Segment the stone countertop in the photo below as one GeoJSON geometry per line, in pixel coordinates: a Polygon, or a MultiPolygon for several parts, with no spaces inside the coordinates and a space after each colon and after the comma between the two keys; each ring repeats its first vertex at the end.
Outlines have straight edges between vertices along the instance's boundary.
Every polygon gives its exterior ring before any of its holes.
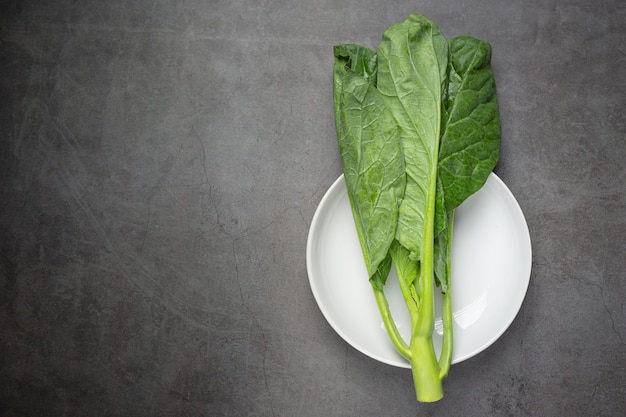
{"type": "Polygon", "coordinates": [[[619,1],[395,1],[251,1],[5,1],[0,1],[0,408],[5,416],[617,416],[626,408],[626,3],[619,1]],[[340,172],[332,107],[332,45],[354,42],[375,48],[384,29],[405,19],[413,11],[435,20],[446,36],[471,35],[491,43],[502,123],[502,157],[495,171],[515,195],[525,215],[533,243],[532,275],[525,302],[509,329],[487,351],[453,366],[444,387],[445,399],[432,405],[415,402],[410,371],[378,363],[348,345],[325,321],[310,290],[305,261],[306,238],[317,204],[340,172]]]}

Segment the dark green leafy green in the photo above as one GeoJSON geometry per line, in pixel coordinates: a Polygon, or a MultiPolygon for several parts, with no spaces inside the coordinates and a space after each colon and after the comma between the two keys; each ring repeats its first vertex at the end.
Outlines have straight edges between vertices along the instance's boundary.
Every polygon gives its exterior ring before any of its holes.
{"type": "Polygon", "coordinates": [[[445,208],[449,211],[457,207],[468,197],[482,187],[499,159],[500,139],[500,122],[494,77],[490,66],[491,48],[488,43],[471,37],[464,36],[451,39],[449,43],[451,58],[449,68],[447,96],[444,101],[446,115],[439,154],[439,174],[445,190],[445,208]]]}
{"type": "MultiPolygon", "coordinates": [[[[352,71],[351,66],[359,68],[359,57],[363,56],[357,52],[353,55],[343,55],[344,51],[340,50],[341,55],[336,59],[334,74],[336,110],[335,114],[339,147],[344,169],[344,174],[356,226],[369,276],[373,278],[380,265],[388,256],[388,251],[394,236],[391,232],[396,228],[398,208],[401,201],[405,183],[404,170],[404,161],[398,138],[399,130],[391,112],[385,105],[381,93],[362,76],[352,71]]],[[[380,284],[384,285],[387,274],[382,273],[378,274],[380,284]]]]}
{"type": "Polygon", "coordinates": [[[376,52],[368,48],[354,44],[345,44],[343,45],[336,45],[334,48],[334,54],[337,60],[344,64],[345,69],[350,71],[358,75],[373,85],[376,86],[377,66],[378,62],[377,59],[376,52]]]}
{"type": "Polygon", "coordinates": [[[443,396],[442,382],[447,377],[452,357],[451,254],[454,209],[483,185],[498,159],[500,127],[494,80],[490,66],[491,50],[488,44],[469,36],[446,40],[435,23],[418,14],[411,14],[407,20],[386,30],[377,51],[353,44],[335,46],[334,82],[335,120],[339,147],[349,199],[366,267],[383,322],[395,347],[411,363],[418,401],[436,401],[443,396]],[[401,338],[392,316],[383,291],[393,262],[395,266],[403,296],[411,317],[411,338],[409,343],[401,338]],[[442,292],[443,343],[441,355],[437,360],[433,344],[435,282],[442,292]]]}
{"type": "MultiPolygon", "coordinates": [[[[490,68],[491,48],[488,43],[472,37],[462,36],[449,40],[450,61],[448,67],[448,83],[443,102],[442,133],[439,153],[437,221],[445,218],[445,212],[450,213],[471,195],[481,188],[494,168],[499,158],[500,142],[500,123],[494,76],[490,68]]],[[[447,293],[449,285],[445,264],[435,263],[435,278],[443,293],[447,293]]],[[[435,259],[439,261],[448,259],[451,242],[443,238],[435,243],[435,259]]],[[[444,231],[447,222],[436,224],[436,234],[446,235],[444,231]]]]}
{"type": "Polygon", "coordinates": [[[441,102],[447,69],[448,53],[447,42],[434,23],[417,15],[411,15],[404,23],[392,26],[384,33],[382,41],[378,49],[378,78],[377,87],[386,99],[386,104],[396,117],[400,132],[399,136],[404,154],[407,189],[400,207],[396,239],[411,252],[411,256],[417,259],[421,258],[421,251],[426,239],[432,243],[432,236],[426,237],[422,234],[429,228],[425,223],[433,218],[437,167],[437,159],[440,131],[441,102]]]}

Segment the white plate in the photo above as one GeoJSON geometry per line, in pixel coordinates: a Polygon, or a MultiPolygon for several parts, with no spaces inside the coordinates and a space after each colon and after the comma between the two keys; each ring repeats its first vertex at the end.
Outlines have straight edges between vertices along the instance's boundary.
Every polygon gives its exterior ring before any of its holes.
{"type": "MultiPolygon", "coordinates": [[[[503,182],[492,172],[483,188],[464,202],[455,212],[452,258],[452,291],[454,326],[453,364],[465,360],[484,350],[499,338],[513,321],[522,304],[529,283],[532,257],[529,232],[522,212],[515,198],[503,182]]],[[[342,175],[333,184],[322,199],[313,218],[307,241],[307,267],[311,288],[318,305],[328,322],[341,337],[356,349],[376,360],[395,366],[409,368],[409,363],[397,353],[384,328],[369,282],[352,216],[344,180],[342,175]]],[[[410,339],[410,320],[397,281],[397,275],[392,268],[385,290],[395,322],[405,341],[410,339]]],[[[437,296],[435,331],[433,336],[436,352],[441,350],[441,331],[440,296],[437,296]]]]}

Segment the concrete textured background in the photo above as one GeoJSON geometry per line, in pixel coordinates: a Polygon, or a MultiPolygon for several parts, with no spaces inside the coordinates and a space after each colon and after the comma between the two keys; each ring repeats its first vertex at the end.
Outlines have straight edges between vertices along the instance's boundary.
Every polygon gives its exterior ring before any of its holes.
{"type": "Polygon", "coordinates": [[[620,0],[451,1],[262,0],[204,1],[194,0],[30,1],[0,0],[0,415],[10,416],[619,416],[626,407],[626,5],[620,0]],[[346,344],[325,321],[310,291],[305,263],[306,239],[312,216],[323,194],[340,173],[332,113],[332,45],[352,42],[375,48],[385,28],[404,19],[413,11],[435,20],[447,37],[468,34],[491,42],[503,127],[502,158],[495,171],[511,189],[525,213],[534,245],[531,281],[524,304],[509,330],[485,352],[452,367],[443,400],[432,405],[415,403],[410,371],[377,363],[346,344]]]}

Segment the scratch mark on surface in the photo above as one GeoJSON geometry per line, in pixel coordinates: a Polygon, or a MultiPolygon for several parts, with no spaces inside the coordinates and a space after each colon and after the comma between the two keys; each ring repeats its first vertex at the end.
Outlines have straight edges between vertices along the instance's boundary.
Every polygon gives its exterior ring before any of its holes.
{"type": "Polygon", "coordinates": [[[245,300],[241,284],[240,279],[238,264],[236,250],[235,241],[231,238],[231,248],[234,268],[235,276],[235,281],[237,284],[240,299],[242,307],[244,307],[250,314],[252,313],[249,308],[245,300]]]}
{"type": "MultiPolygon", "coordinates": [[[[247,312],[249,317],[253,318],[256,326],[261,337],[261,342],[263,353],[262,367],[263,379],[266,392],[267,393],[270,405],[271,415],[275,417],[274,402],[269,383],[269,379],[267,373],[267,355],[268,349],[265,330],[255,314],[251,309],[248,303],[246,302],[241,284],[236,251],[236,239],[231,239],[232,254],[235,274],[235,281],[237,285],[242,306],[247,312]]],[[[246,373],[248,369],[247,363],[248,357],[246,354],[246,373]]]]}
{"type": "Polygon", "coordinates": [[[624,336],[620,333],[616,326],[615,319],[613,313],[609,307],[606,299],[605,292],[603,286],[598,283],[585,280],[581,278],[571,276],[571,278],[581,283],[582,284],[597,288],[599,290],[601,299],[602,299],[602,304],[609,318],[611,325],[612,332],[619,338],[621,344],[626,345],[626,341],[624,340],[624,336]]]}
{"type": "Polygon", "coordinates": [[[147,212],[145,222],[145,226],[144,224],[140,245],[138,251],[138,252],[143,254],[146,240],[147,240],[148,232],[149,232],[152,219],[152,205],[151,203],[152,199],[150,199],[148,204],[147,207],[147,212]]]}
{"type": "Polygon", "coordinates": [[[70,151],[72,155],[74,160],[79,164],[82,169],[86,168],[85,167],[77,152],[77,148],[78,144],[73,134],[64,124],[57,120],[53,119],[51,124],[54,129],[58,134],[62,141],[66,144],[70,151]]]}
{"type": "Polygon", "coordinates": [[[121,358],[113,349],[109,347],[108,350],[111,354],[121,365],[119,369],[121,370],[127,380],[132,383],[135,383],[135,379],[132,374],[129,373],[126,368],[127,366],[126,362],[123,360],[121,358]]]}
{"type": "Polygon", "coordinates": [[[208,185],[210,184],[206,162],[207,160],[206,150],[206,146],[197,132],[195,128],[192,124],[191,128],[193,133],[201,148],[202,158],[202,164],[204,177],[204,181],[201,185],[208,185]]]}
{"type": "MultiPolygon", "coordinates": [[[[202,416],[206,415],[197,407],[189,396],[177,390],[171,389],[167,391],[174,396],[181,399],[198,413],[202,416]]],[[[163,389],[167,389],[161,384],[160,384],[163,389]]]]}
{"type": "Polygon", "coordinates": [[[267,345],[266,336],[259,322],[258,325],[261,331],[262,344],[263,350],[263,365],[262,365],[264,385],[268,396],[270,407],[272,417],[275,416],[275,413],[272,393],[269,385],[267,371],[267,345]]]}

